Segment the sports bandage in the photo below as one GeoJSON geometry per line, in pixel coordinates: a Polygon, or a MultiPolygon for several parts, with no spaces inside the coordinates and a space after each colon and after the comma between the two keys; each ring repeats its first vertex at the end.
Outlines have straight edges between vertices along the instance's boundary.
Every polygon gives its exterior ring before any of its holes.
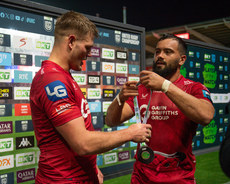
{"type": "Polygon", "coordinates": [[[122,105],[119,97],[119,93],[116,97],[119,107],[120,106],[122,105]]]}
{"type": "Polygon", "coordinates": [[[162,85],[161,91],[165,93],[167,92],[171,83],[169,80],[164,80],[163,84],[162,85]]]}

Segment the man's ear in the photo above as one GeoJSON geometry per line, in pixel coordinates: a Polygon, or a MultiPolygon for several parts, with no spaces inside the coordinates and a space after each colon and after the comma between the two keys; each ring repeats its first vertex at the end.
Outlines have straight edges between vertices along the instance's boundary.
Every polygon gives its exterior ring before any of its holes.
{"type": "Polygon", "coordinates": [[[68,44],[70,49],[72,49],[75,41],[76,41],[76,36],[74,35],[69,35],[68,38],[68,44]]]}
{"type": "Polygon", "coordinates": [[[187,58],[187,56],[185,55],[181,55],[180,62],[179,60],[179,65],[182,66],[185,62],[187,58]]]}

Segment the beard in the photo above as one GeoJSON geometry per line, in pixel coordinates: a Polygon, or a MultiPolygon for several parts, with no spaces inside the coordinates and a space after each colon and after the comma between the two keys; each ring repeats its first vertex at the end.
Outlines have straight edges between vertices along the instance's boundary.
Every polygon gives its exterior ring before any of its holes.
{"type": "Polygon", "coordinates": [[[157,60],[157,61],[153,63],[153,72],[154,72],[161,76],[165,78],[173,75],[177,71],[178,67],[179,60],[173,60],[175,61],[171,64],[167,64],[165,61],[161,60],[157,60]],[[165,66],[163,69],[162,66],[157,66],[157,65],[159,62],[165,65],[165,66]]]}

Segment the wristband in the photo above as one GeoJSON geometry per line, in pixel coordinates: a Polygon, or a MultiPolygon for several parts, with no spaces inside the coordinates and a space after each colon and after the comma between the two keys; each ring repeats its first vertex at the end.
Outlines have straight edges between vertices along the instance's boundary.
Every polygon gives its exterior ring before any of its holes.
{"type": "Polygon", "coordinates": [[[165,93],[167,92],[171,83],[169,80],[164,80],[163,84],[162,85],[161,91],[165,93]]]}
{"type": "Polygon", "coordinates": [[[116,97],[119,107],[120,106],[122,105],[119,97],[119,93],[116,97]]]}

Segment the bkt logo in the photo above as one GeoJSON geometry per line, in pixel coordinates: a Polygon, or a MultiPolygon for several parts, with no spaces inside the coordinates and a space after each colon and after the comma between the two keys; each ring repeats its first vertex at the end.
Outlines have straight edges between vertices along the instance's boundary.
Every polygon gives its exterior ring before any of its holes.
{"type": "Polygon", "coordinates": [[[46,92],[48,99],[54,102],[59,100],[61,99],[68,98],[68,94],[65,86],[61,81],[57,80],[58,81],[55,81],[51,83],[46,86],[45,87],[46,92]]]}

